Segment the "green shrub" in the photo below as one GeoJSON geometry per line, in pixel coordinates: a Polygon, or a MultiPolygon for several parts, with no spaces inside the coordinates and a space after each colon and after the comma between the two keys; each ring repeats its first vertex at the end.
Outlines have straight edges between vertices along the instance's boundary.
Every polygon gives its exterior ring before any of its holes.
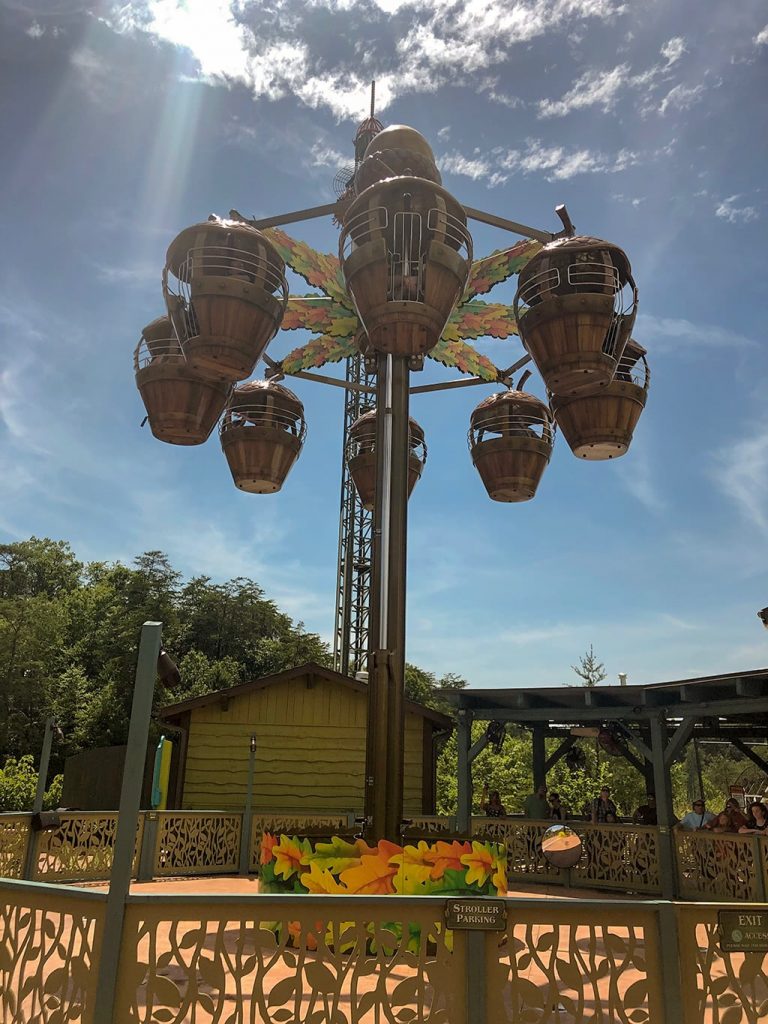
{"type": "MultiPolygon", "coordinates": [[[[0,812],[19,812],[30,811],[33,805],[37,784],[38,773],[34,763],[33,755],[27,754],[18,758],[8,757],[3,768],[0,769],[0,812]]],[[[54,808],[60,804],[63,780],[63,775],[56,775],[52,781],[43,801],[44,808],[54,808]]]]}

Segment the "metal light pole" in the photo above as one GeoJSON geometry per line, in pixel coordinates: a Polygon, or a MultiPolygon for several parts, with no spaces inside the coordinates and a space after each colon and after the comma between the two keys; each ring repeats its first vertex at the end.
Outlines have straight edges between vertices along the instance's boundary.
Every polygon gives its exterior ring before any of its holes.
{"type": "Polygon", "coordinates": [[[379,354],[377,358],[376,476],[376,503],[374,517],[372,602],[370,631],[369,702],[366,759],[365,813],[367,830],[373,837],[399,841],[403,800],[405,634],[405,615],[409,434],[409,370],[407,357],[379,354]]]}
{"type": "Polygon", "coordinates": [[[255,769],[257,746],[257,736],[253,733],[250,738],[249,749],[249,761],[245,804],[243,818],[240,850],[239,875],[249,875],[250,862],[250,841],[252,825],[253,807],[253,793],[255,769]]]}

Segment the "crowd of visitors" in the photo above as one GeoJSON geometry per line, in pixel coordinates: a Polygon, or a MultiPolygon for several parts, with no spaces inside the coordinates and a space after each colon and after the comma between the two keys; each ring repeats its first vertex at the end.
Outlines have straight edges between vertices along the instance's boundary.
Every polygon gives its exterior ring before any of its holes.
{"type": "MultiPolygon", "coordinates": [[[[674,824],[676,828],[688,831],[707,830],[719,833],[768,834],[768,807],[758,800],[751,802],[745,814],[737,798],[731,797],[725,803],[723,810],[716,814],[707,809],[703,798],[692,801],[692,809],[674,824]]],[[[528,819],[539,821],[566,821],[574,817],[557,792],[549,792],[546,785],[542,784],[523,801],[523,814],[528,819]]],[[[582,819],[597,824],[613,824],[621,821],[618,809],[611,796],[610,787],[604,786],[596,797],[583,808],[582,819]]],[[[632,823],[643,826],[656,826],[658,821],[655,794],[648,793],[643,804],[638,807],[632,817],[632,823]]],[[[497,789],[490,791],[487,783],[482,790],[481,806],[483,813],[490,817],[505,817],[507,813],[497,789]]]]}

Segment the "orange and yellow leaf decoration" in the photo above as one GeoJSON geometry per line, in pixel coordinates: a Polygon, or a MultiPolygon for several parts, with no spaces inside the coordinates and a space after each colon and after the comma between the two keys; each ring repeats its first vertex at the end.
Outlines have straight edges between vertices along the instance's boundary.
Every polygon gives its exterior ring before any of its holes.
{"type": "Polygon", "coordinates": [[[489,256],[473,262],[467,286],[463,298],[464,302],[477,295],[486,293],[493,287],[519,272],[542,247],[542,242],[530,239],[523,239],[511,248],[494,252],[489,256]]]}
{"type": "Polygon", "coordinates": [[[449,319],[442,336],[441,340],[452,341],[469,338],[475,339],[488,336],[499,339],[505,339],[518,332],[517,323],[512,306],[488,303],[475,298],[466,302],[457,308],[449,319]]]}
{"type": "Polygon", "coordinates": [[[308,839],[263,833],[260,891],[282,893],[376,894],[496,896],[507,894],[506,851],[503,844],[484,841],[420,841],[415,845],[400,846],[382,839],[373,848],[360,839],[334,837],[328,842],[315,842],[308,839]]]}
{"type": "Polygon", "coordinates": [[[333,363],[354,355],[357,351],[354,336],[339,338],[324,336],[313,340],[305,345],[292,351],[280,363],[282,371],[287,374],[294,374],[300,371],[322,366],[327,363],[333,363]]]}
{"type": "Polygon", "coordinates": [[[306,329],[314,333],[342,338],[354,335],[359,327],[359,321],[356,314],[328,297],[291,297],[289,299],[281,327],[285,330],[306,329]]]}
{"type": "Polygon", "coordinates": [[[430,357],[448,367],[454,367],[463,373],[473,375],[490,382],[496,382],[499,377],[499,370],[490,360],[464,341],[446,341],[444,337],[430,353],[430,357]]]}
{"type": "Polygon", "coordinates": [[[294,240],[279,228],[265,229],[264,234],[273,244],[287,265],[296,273],[305,279],[309,284],[319,288],[332,299],[352,309],[351,301],[348,295],[338,258],[334,255],[319,253],[304,242],[294,240]]]}
{"type": "MultiPolygon", "coordinates": [[[[302,242],[294,240],[278,227],[264,231],[287,264],[310,284],[322,290],[326,295],[293,296],[289,298],[282,326],[284,330],[306,329],[320,336],[293,350],[278,364],[282,372],[289,375],[345,359],[357,352],[355,339],[362,328],[346,286],[338,258],[331,254],[321,254],[302,242]]],[[[428,355],[444,365],[491,382],[496,381],[499,375],[497,367],[464,339],[486,337],[505,339],[518,332],[512,307],[474,298],[519,272],[541,247],[541,242],[527,239],[506,250],[500,251],[473,263],[463,300],[449,319],[440,342],[428,355]]]]}

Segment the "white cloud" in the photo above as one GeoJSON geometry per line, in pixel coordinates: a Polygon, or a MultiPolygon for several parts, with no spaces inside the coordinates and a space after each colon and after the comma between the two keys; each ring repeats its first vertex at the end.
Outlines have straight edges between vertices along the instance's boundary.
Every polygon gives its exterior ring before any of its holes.
{"type": "Polygon", "coordinates": [[[589,71],[580,77],[560,100],[554,101],[546,99],[539,102],[539,118],[564,117],[572,111],[592,106],[600,106],[604,112],[610,111],[615,104],[619,92],[626,86],[630,69],[628,64],[621,64],[608,71],[589,71]]]}
{"type": "Polygon", "coordinates": [[[768,24],[754,37],[754,42],[756,46],[768,45],[768,24]]]}
{"type": "Polygon", "coordinates": [[[582,173],[611,173],[623,170],[639,161],[638,155],[628,150],[622,150],[613,156],[586,149],[581,149],[568,152],[562,146],[546,146],[539,140],[528,140],[526,150],[510,150],[501,160],[502,167],[511,170],[519,170],[525,174],[543,172],[549,181],[565,180],[582,173]]]}
{"type": "Polygon", "coordinates": [[[623,486],[634,497],[650,512],[655,515],[659,515],[665,511],[667,504],[660,492],[653,473],[651,461],[645,448],[638,446],[636,442],[626,457],[622,469],[626,466],[627,471],[622,474],[621,478],[623,486]]]}
{"type": "MultiPolygon", "coordinates": [[[[660,52],[665,61],[664,65],[657,63],[642,72],[632,74],[630,64],[622,63],[609,70],[588,70],[578,78],[559,100],[543,99],[538,104],[540,118],[563,117],[575,110],[598,106],[606,113],[613,109],[621,93],[628,89],[644,90],[646,98],[641,108],[647,110],[648,98],[660,81],[664,79],[669,68],[679,60],[686,51],[683,37],[673,37],[662,46],[660,52]]],[[[671,96],[669,104],[681,103],[685,100],[683,87],[678,87],[680,91],[671,96]]]]}
{"type": "Polygon", "coordinates": [[[660,50],[662,56],[666,59],[668,67],[678,61],[686,51],[683,37],[672,37],[660,50]]]}
{"type": "Polygon", "coordinates": [[[729,350],[753,347],[757,344],[753,339],[714,324],[697,324],[683,318],[658,317],[648,314],[639,314],[637,320],[635,334],[652,346],[653,352],[672,352],[684,347],[688,348],[705,349],[721,348],[729,350]]]}
{"type": "MultiPolygon", "coordinates": [[[[539,139],[528,139],[525,144],[526,148],[521,150],[505,150],[497,148],[484,155],[476,152],[469,156],[453,151],[438,158],[439,167],[446,173],[461,175],[476,180],[485,180],[490,187],[504,183],[511,173],[542,174],[549,181],[567,180],[580,174],[593,173],[617,173],[641,162],[641,155],[630,150],[623,149],[613,155],[587,149],[567,150],[561,146],[547,146],[539,139]]],[[[661,155],[663,151],[655,151],[648,159],[661,155]]]]}
{"type": "MultiPolygon", "coordinates": [[[[188,49],[198,62],[201,75],[209,80],[245,82],[256,96],[274,100],[291,93],[311,107],[327,107],[339,118],[359,118],[367,106],[370,77],[376,75],[378,111],[383,111],[398,97],[416,92],[432,92],[448,82],[467,82],[467,77],[507,61],[513,46],[584,21],[612,21],[626,9],[618,0],[518,0],[511,4],[498,0],[473,0],[447,5],[441,0],[423,0],[419,4],[402,0],[375,0],[380,11],[389,15],[407,6],[414,8],[416,22],[396,42],[398,65],[395,69],[367,67],[363,73],[353,68],[339,68],[332,72],[313,65],[310,37],[301,38],[301,16],[291,16],[280,4],[280,35],[253,32],[245,23],[250,14],[264,15],[254,0],[135,0],[131,0],[102,21],[118,32],[145,32],[160,40],[188,49]]],[[[348,18],[351,11],[370,17],[370,8],[361,0],[327,0],[322,6],[348,18]]],[[[515,106],[515,99],[498,94],[495,99],[515,106]]],[[[481,92],[489,90],[486,84],[480,83],[481,92]]]]}
{"type": "Polygon", "coordinates": [[[663,99],[658,108],[658,112],[664,116],[671,109],[682,111],[687,110],[700,101],[704,92],[704,86],[700,84],[695,86],[690,87],[683,84],[678,84],[669,91],[663,99]]]}
{"type": "Polygon", "coordinates": [[[29,28],[27,29],[25,34],[31,38],[38,39],[42,37],[46,32],[45,27],[36,21],[33,21],[29,28]]]}
{"type": "Polygon", "coordinates": [[[768,528],[768,424],[757,429],[750,423],[748,435],[720,448],[712,456],[711,478],[726,497],[735,503],[744,518],[760,529],[768,528]]]}
{"type": "Polygon", "coordinates": [[[719,218],[724,219],[731,223],[748,223],[759,219],[760,214],[757,208],[751,205],[741,206],[736,206],[736,201],[740,199],[741,195],[735,194],[725,199],[719,203],[715,210],[715,215],[719,218]]]}
{"type": "Polygon", "coordinates": [[[332,147],[319,141],[312,145],[310,151],[311,165],[321,167],[342,168],[350,163],[349,157],[340,153],[332,147]]]}
{"type": "Polygon", "coordinates": [[[488,161],[478,156],[466,157],[459,153],[451,153],[439,158],[439,166],[442,172],[468,177],[473,180],[486,180],[489,186],[493,187],[503,183],[507,180],[507,176],[494,169],[488,161]]]}

